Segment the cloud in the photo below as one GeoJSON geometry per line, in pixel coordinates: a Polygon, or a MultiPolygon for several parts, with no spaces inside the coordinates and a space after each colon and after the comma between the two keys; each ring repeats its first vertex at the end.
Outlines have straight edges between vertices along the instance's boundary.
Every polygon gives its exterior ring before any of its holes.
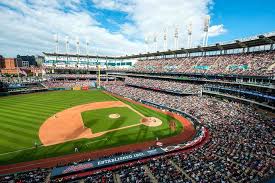
{"type": "Polygon", "coordinates": [[[78,35],[80,38],[81,52],[85,54],[85,41],[86,39],[90,40],[91,47],[89,49],[90,53],[96,54],[95,53],[98,48],[98,54],[119,55],[129,52],[137,51],[142,45],[142,43],[130,41],[120,34],[112,34],[106,29],[100,27],[100,23],[96,21],[96,19],[90,15],[87,9],[82,9],[78,0],[64,1],[51,0],[46,3],[42,0],[32,0],[25,4],[25,1],[9,0],[2,0],[0,7],[0,21],[1,25],[0,34],[0,45],[6,45],[0,47],[1,54],[8,56],[14,56],[18,54],[42,54],[43,51],[48,52],[53,52],[55,47],[53,35],[58,32],[60,41],[59,47],[61,52],[65,52],[65,37],[70,36],[70,52],[75,53],[75,41],[78,35]],[[114,45],[116,44],[119,49],[114,50],[114,45]],[[67,11],[63,11],[66,7],[67,11]]]}
{"type": "MultiPolygon", "coordinates": [[[[115,11],[122,11],[126,9],[132,22],[121,25],[121,33],[128,37],[134,37],[141,40],[147,36],[152,44],[153,37],[157,36],[158,44],[158,49],[163,49],[164,40],[163,40],[165,28],[167,30],[168,48],[170,49],[174,49],[174,38],[176,26],[179,31],[179,47],[187,47],[187,26],[192,22],[192,33],[193,47],[201,44],[202,40],[204,19],[206,15],[210,14],[209,9],[211,9],[213,4],[212,0],[163,0],[131,0],[129,1],[125,0],[121,1],[115,0],[92,0],[98,8],[107,9],[115,11]]],[[[210,27],[209,35],[213,37],[227,32],[223,25],[216,25],[210,27]]],[[[156,48],[152,45],[148,45],[151,51],[156,48]]]]}
{"type": "Polygon", "coordinates": [[[212,37],[221,35],[227,33],[227,29],[225,29],[223,24],[219,25],[214,25],[209,28],[209,37],[212,37]]]}
{"type": "MultiPolygon", "coordinates": [[[[60,51],[65,53],[65,37],[70,36],[70,52],[75,53],[75,42],[77,36],[80,37],[81,52],[85,54],[85,39],[89,40],[90,44],[89,51],[92,55],[96,53],[103,55],[116,55],[137,54],[145,51],[144,37],[149,36],[152,41],[152,35],[157,35],[159,48],[162,49],[163,39],[163,30],[167,27],[169,44],[169,48],[173,50],[173,36],[175,29],[175,25],[179,27],[180,47],[186,47],[187,34],[186,27],[191,21],[193,25],[193,35],[194,45],[200,43],[202,33],[203,19],[205,15],[209,14],[209,7],[211,0],[147,0],[87,0],[84,5],[82,0],[27,0],[1,0],[0,5],[0,22],[1,26],[0,33],[0,54],[7,56],[15,56],[18,54],[42,54],[42,52],[53,52],[55,47],[53,35],[58,33],[60,39],[59,42],[60,51]],[[101,9],[117,12],[125,12],[129,21],[118,24],[120,31],[113,32],[108,29],[108,26],[102,26],[101,17],[101,9]],[[86,4],[93,2],[92,6],[96,7],[97,12],[92,11],[86,4]]],[[[222,24],[210,27],[210,36],[215,36],[227,32],[222,24]]],[[[150,50],[154,51],[154,46],[150,46],[150,50]]]]}
{"type": "Polygon", "coordinates": [[[101,9],[114,10],[119,11],[128,12],[132,11],[134,7],[134,0],[92,0],[96,7],[101,9]]]}

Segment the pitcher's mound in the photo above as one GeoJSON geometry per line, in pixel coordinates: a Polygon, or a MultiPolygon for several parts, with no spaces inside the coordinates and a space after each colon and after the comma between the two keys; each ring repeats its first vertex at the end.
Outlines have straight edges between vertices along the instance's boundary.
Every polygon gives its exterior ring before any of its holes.
{"type": "Polygon", "coordinates": [[[120,115],[118,114],[111,114],[110,113],[109,118],[114,119],[116,119],[120,117],[120,115]]]}
{"type": "Polygon", "coordinates": [[[154,127],[159,126],[163,123],[162,122],[160,119],[153,117],[146,117],[142,119],[141,122],[142,124],[147,126],[154,127]]]}

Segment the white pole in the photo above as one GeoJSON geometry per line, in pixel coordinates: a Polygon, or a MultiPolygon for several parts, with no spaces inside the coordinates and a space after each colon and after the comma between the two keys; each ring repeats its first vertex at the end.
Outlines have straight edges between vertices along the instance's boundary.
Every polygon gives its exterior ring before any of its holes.
{"type": "Polygon", "coordinates": [[[149,39],[146,35],[145,39],[146,49],[146,53],[148,53],[149,48],[148,47],[149,39]]]}
{"type": "Polygon", "coordinates": [[[208,32],[207,30],[206,37],[206,41],[205,46],[209,45],[208,44],[208,39],[209,35],[208,37],[208,32]]]}
{"type": "Polygon", "coordinates": [[[58,53],[59,51],[59,45],[58,34],[55,34],[54,36],[54,40],[56,44],[55,49],[55,53],[58,53]]]}
{"type": "Polygon", "coordinates": [[[89,42],[86,38],[86,55],[90,54],[89,53],[88,50],[89,42]]]}
{"type": "Polygon", "coordinates": [[[203,46],[207,46],[208,42],[208,33],[210,22],[210,16],[208,15],[206,15],[204,21],[204,35],[203,42],[203,46]]]}
{"type": "Polygon", "coordinates": [[[163,48],[165,52],[167,49],[167,30],[165,27],[164,32],[163,39],[164,41],[163,48]]]}
{"type": "Polygon", "coordinates": [[[178,50],[178,46],[179,32],[178,28],[176,25],[175,31],[174,40],[174,44],[175,50],[178,50]]]}
{"type": "Polygon", "coordinates": [[[204,32],[203,37],[202,46],[204,46],[205,45],[206,33],[207,32],[204,32]]]}
{"type": "Polygon", "coordinates": [[[148,52],[151,52],[151,42],[150,38],[151,40],[151,35],[149,33],[148,37],[148,41],[147,39],[148,43],[148,52]]]}
{"type": "Polygon", "coordinates": [[[155,33],[154,37],[155,51],[156,53],[158,50],[158,46],[157,39],[157,35],[155,33]]]}
{"type": "Polygon", "coordinates": [[[80,54],[79,43],[79,37],[76,37],[76,52],[78,56],[80,54]]]}
{"type": "Polygon", "coordinates": [[[66,43],[66,54],[69,54],[69,37],[67,35],[65,39],[66,43]]]}
{"type": "Polygon", "coordinates": [[[188,30],[188,48],[191,48],[192,46],[192,22],[190,22],[187,28],[188,30]]]}

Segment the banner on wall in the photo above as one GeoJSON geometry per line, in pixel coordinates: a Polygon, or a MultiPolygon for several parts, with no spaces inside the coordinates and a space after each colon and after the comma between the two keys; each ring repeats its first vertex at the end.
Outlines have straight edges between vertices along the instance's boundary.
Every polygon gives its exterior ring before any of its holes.
{"type": "Polygon", "coordinates": [[[73,90],[81,90],[81,87],[77,86],[78,87],[73,87],[73,90]]]}
{"type": "Polygon", "coordinates": [[[156,149],[149,150],[138,152],[131,153],[123,155],[106,158],[98,160],[91,161],[89,162],[83,163],[76,165],[62,167],[54,168],[52,171],[51,175],[52,177],[64,175],[70,173],[75,173],[81,171],[89,170],[102,167],[114,165],[120,163],[124,163],[130,161],[148,157],[165,153],[165,151],[160,148],[156,148],[156,149]]]}
{"type": "Polygon", "coordinates": [[[84,86],[83,85],[82,90],[89,90],[89,87],[88,86],[84,86]]]}

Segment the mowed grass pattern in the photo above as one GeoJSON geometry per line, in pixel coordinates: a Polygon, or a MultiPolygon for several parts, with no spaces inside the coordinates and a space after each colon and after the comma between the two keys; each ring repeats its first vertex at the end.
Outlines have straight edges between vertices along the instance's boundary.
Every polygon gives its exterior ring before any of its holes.
{"type": "Polygon", "coordinates": [[[170,131],[168,120],[175,120],[171,117],[166,115],[144,107],[138,104],[134,104],[124,100],[119,99],[144,115],[148,117],[152,116],[160,119],[163,121],[163,125],[153,128],[142,125],[108,133],[99,137],[91,139],[82,139],[71,141],[64,143],[45,147],[41,146],[34,148],[34,142],[40,142],[38,134],[40,127],[47,118],[65,109],[82,104],[103,101],[113,101],[118,99],[112,96],[105,94],[98,90],[94,90],[90,91],[60,91],[39,93],[13,96],[3,97],[0,98],[0,165],[15,163],[20,162],[65,155],[74,153],[74,148],[77,147],[80,152],[84,152],[102,149],[129,144],[142,142],[155,139],[157,137],[160,139],[179,134],[183,129],[181,123],[176,120],[177,126],[176,131],[170,131]],[[21,150],[27,148],[31,148],[33,149],[21,150]]]}
{"type": "Polygon", "coordinates": [[[112,108],[100,109],[83,112],[82,113],[82,118],[84,123],[86,127],[91,128],[93,133],[96,133],[105,131],[115,129],[122,127],[128,126],[140,123],[140,121],[142,117],[132,110],[127,107],[114,107],[112,108]],[[116,119],[112,119],[108,116],[111,114],[118,114],[121,116],[120,117],[116,119]]]}
{"type": "Polygon", "coordinates": [[[33,147],[35,142],[39,143],[40,142],[38,134],[39,129],[43,122],[49,117],[62,110],[78,105],[93,102],[97,102],[109,100],[115,100],[99,91],[55,91],[57,92],[38,93],[34,94],[20,95],[0,98],[0,143],[1,147],[0,150],[0,154],[3,153],[13,151],[24,148],[33,147]]]}

